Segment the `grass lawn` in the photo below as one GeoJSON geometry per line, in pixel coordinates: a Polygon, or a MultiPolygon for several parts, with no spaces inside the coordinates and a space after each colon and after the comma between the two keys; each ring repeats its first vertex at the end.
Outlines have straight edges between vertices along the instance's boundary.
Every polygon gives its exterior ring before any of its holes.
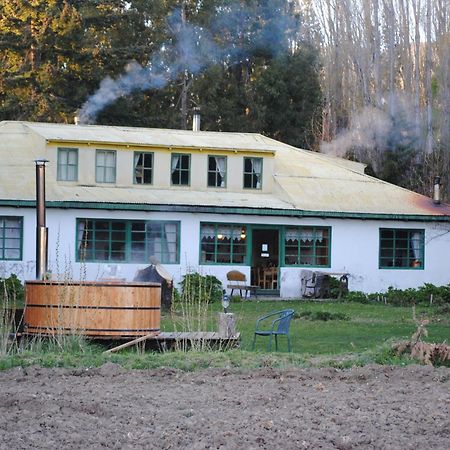
{"type": "MultiPolygon", "coordinates": [[[[0,370],[15,366],[40,365],[50,367],[88,367],[99,366],[107,362],[114,362],[128,368],[149,369],[163,367],[172,367],[184,370],[193,370],[209,367],[227,368],[232,367],[246,368],[267,367],[283,368],[293,366],[330,365],[340,367],[348,367],[370,363],[393,364],[407,364],[413,362],[406,357],[397,357],[391,350],[391,342],[409,339],[417,328],[412,316],[412,307],[394,307],[382,304],[362,304],[350,302],[260,301],[232,302],[229,311],[236,315],[238,330],[241,334],[241,348],[227,351],[170,351],[162,353],[146,350],[141,346],[134,346],[116,353],[104,355],[105,346],[87,340],[81,336],[63,336],[57,339],[36,339],[7,345],[6,333],[0,334],[0,370]],[[256,352],[251,351],[255,322],[258,317],[272,311],[287,308],[295,309],[296,317],[291,323],[292,353],[288,353],[285,338],[280,338],[280,351],[276,353],[267,353],[268,338],[258,337],[256,352]],[[325,312],[344,315],[346,320],[312,320],[298,317],[305,313],[312,313],[325,312]]],[[[199,304],[184,309],[179,307],[173,314],[164,313],[161,322],[161,331],[217,331],[217,319],[222,307],[218,302],[205,307],[199,304]],[[184,326],[189,318],[189,326],[184,326]]],[[[436,343],[450,340],[450,312],[439,312],[439,307],[417,307],[416,314],[417,318],[427,317],[431,321],[426,327],[429,333],[427,341],[436,343]]]]}
{"type": "MultiPolygon", "coordinates": [[[[326,321],[297,318],[292,321],[291,328],[291,335],[293,347],[293,352],[305,355],[334,355],[343,353],[354,352],[358,353],[373,349],[390,340],[401,340],[410,338],[417,328],[412,316],[412,307],[394,307],[382,304],[365,304],[346,302],[264,301],[255,301],[233,302],[228,310],[236,314],[238,331],[241,332],[241,349],[246,350],[251,350],[256,319],[260,316],[274,310],[290,308],[294,309],[298,315],[307,311],[315,312],[320,311],[345,314],[349,320],[332,320],[326,321]]],[[[426,316],[432,321],[427,327],[429,333],[428,340],[432,342],[441,342],[450,338],[450,314],[441,315],[437,318],[437,308],[418,307],[415,314],[418,318],[426,316]]],[[[162,331],[171,331],[175,328],[179,330],[179,323],[182,319],[182,314],[163,314],[161,325],[162,331]]],[[[207,331],[215,330],[217,326],[217,313],[222,310],[220,304],[216,303],[211,305],[207,315],[207,331]]],[[[266,350],[268,339],[263,337],[258,337],[256,350],[266,350]]],[[[280,350],[286,350],[287,346],[281,337],[280,350]]]]}

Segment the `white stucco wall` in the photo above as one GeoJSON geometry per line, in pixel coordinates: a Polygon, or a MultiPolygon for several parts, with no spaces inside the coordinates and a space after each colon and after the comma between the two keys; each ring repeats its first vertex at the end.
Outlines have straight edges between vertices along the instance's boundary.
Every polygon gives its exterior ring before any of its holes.
{"type": "MultiPolygon", "coordinates": [[[[165,266],[178,283],[188,270],[215,275],[227,286],[226,273],[235,267],[250,276],[250,266],[239,266],[199,265],[199,225],[201,221],[241,223],[245,224],[302,225],[331,226],[331,267],[326,269],[312,269],[333,272],[349,272],[349,289],[370,292],[386,291],[389,286],[401,288],[417,287],[426,283],[441,285],[450,283],[450,223],[401,222],[397,221],[330,219],[267,217],[211,214],[142,212],[107,210],[70,210],[48,208],[47,213],[47,225],[49,229],[49,267],[54,278],[65,278],[95,280],[111,276],[111,271],[115,271],[115,276],[132,280],[138,270],[147,264],[109,264],[90,263],[80,264],[75,262],[75,248],[76,218],[88,218],[156,220],[179,220],[181,224],[181,237],[180,264],[165,266]],[[425,230],[425,262],[423,270],[398,269],[378,269],[379,228],[391,228],[412,228],[425,230]]],[[[0,215],[23,216],[24,224],[23,257],[22,261],[0,261],[0,278],[15,272],[22,280],[35,278],[35,210],[31,208],[21,208],[3,207],[0,211],[0,215]]],[[[303,268],[281,267],[281,297],[286,298],[298,297],[300,292],[300,273],[303,268]]]]}

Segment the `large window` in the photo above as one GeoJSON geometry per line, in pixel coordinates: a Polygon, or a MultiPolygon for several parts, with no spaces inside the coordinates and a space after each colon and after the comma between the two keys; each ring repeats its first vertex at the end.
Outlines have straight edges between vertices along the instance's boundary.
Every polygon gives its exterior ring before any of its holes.
{"type": "Polygon", "coordinates": [[[115,183],[116,179],[116,151],[112,150],[96,150],[96,182],[101,183],[115,183]]]}
{"type": "Polygon", "coordinates": [[[145,152],[134,152],[134,184],[152,184],[153,180],[153,153],[145,152]]]}
{"type": "Polygon", "coordinates": [[[118,262],[149,263],[151,259],[166,263],[179,263],[179,222],[171,221],[143,221],[92,219],[77,219],[77,257],[78,261],[95,262],[118,262]]]}
{"type": "Polygon", "coordinates": [[[23,225],[23,221],[21,217],[16,217],[0,216],[0,260],[22,260],[22,247],[23,225]]]}
{"type": "Polygon", "coordinates": [[[246,257],[246,229],[245,225],[227,224],[201,223],[201,251],[200,262],[206,264],[244,264],[246,257]]]}
{"type": "Polygon", "coordinates": [[[329,227],[287,227],[285,231],[284,245],[285,261],[286,265],[321,267],[330,267],[330,237],[331,231],[329,227]]]}
{"type": "Polygon", "coordinates": [[[208,187],[226,187],[226,178],[227,160],[225,156],[208,156],[208,187]]]}
{"type": "Polygon", "coordinates": [[[171,181],[172,185],[190,185],[190,154],[172,154],[171,161],[171,181]]]}
{"type": "Polygon", "coordinates": [[[57,181],[77,181],[78,177],[78,149],[74,148],[58,148],[57,165],[57,181]]]}
{"type": "Polygon", "coordinates": [[[424,269],[424,230],[416,229],[382,229],[380,231],[380,242],[379,267],[383,269],[397,268],[420,269],[424,269]]]}
{"type": "Polygon", "coordinates": [[[263,162],[262,158],[256,158],[244,157],[244,179],[243,184],[244,188],[257,189],[261,189],[262,183],[262,162],[263,162]]]}

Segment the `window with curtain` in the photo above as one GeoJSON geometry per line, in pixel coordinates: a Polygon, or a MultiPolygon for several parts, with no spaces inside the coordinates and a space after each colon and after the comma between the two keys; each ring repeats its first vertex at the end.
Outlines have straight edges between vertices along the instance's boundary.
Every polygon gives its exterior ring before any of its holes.
{"type": "Polygon", "coordinates": [[[149,263],[151,259],[155,259],[162,263],[179,263],[180,224],[176,221],[160,221],[89,219],[77,219],[77,260],[89,262],[116,262],[149,263]]]}
{"type": "Polygon", "coordinates": [[[57,181],[78,181],[78,148],[58,148],[57,159],[57,181]]]}
{"type": "Polygon", "coordinates": [[[226,187],[226,166],[227,160],[225,156],[208,156],[208,172],[207,176],[208,180],[208,187],[226,187]]]}
{"type": "Polygon", "coordinates": [[[152,184],[153,180],[153,153],[149,152],[134,152],[134,184],[152,184]]]}
{"type": "Polygon", "coordinates": [[[21,260],[22,258],[23,223],[22,217],[0,216],[0,260],[21,260]]]}
{"type": "Polygon", "coordinates": [[[379,248],[379,268],[384,269],[398,268],[409,269],[424,269],[424,229],[410,229],[382,228],[379,232],[380,239],[379,248]]]}
{"type": "Polygon", "coordinates": [[[258,158],[244,157],[244,180],[243,182],[244,188],[257,189],[261,189],[262,183],[262,158],[258,158]]]}
{"type": "Polygon", "coordinates": [[[96,150],[96,182],[101,183],[116,183],[116,151],[112,150],[96,150]]]}
{"type": "Polygon", "coordinates": [[[207,223],[201,223],[200,228],[201,249],[200,256],[200,263],[207,264],[245,264],[247,243],[247,230],[245,225],[235,224],[207,223]]]}
{"type": "Polygon", "coordinates": [[[330,243],[331,227],[320,227],[312,226],[310,227],[302,226],[300,227],[286,227],[284,241],[285,265],[320,267],[330,267],[330,243]]]}
{"type": "Polygon", "coordinates": [[[172,185],[190,185],[190,162],[191,154],[172,154],[171,161],[171,181],[172,185]]]}

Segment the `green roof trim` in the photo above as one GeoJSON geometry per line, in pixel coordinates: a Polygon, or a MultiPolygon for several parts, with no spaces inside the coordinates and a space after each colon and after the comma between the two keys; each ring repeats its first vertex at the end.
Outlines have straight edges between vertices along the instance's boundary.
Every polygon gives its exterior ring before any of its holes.
{"type": "MultiPolygon", "coordinates": [[[[56,201],[47,201],[45,205],[49,208],[76,209],[115,210],[130,211],[180,212],[193,213],[222,214],[234,214],[268,216],[281,217],[303,217],[326,218],[378,220],[394,220],[428,222],[450,222],[450,215],[425,215],[403,214],[364,213],[348,212],[316,211],[263,208],[216,206],[194,205],[135,204],[129,203],[97,202],[56,201]]],[[[35,207],[35,200],[4,200],[0,199],[0,206],[19,207],[35,207]]]]}

